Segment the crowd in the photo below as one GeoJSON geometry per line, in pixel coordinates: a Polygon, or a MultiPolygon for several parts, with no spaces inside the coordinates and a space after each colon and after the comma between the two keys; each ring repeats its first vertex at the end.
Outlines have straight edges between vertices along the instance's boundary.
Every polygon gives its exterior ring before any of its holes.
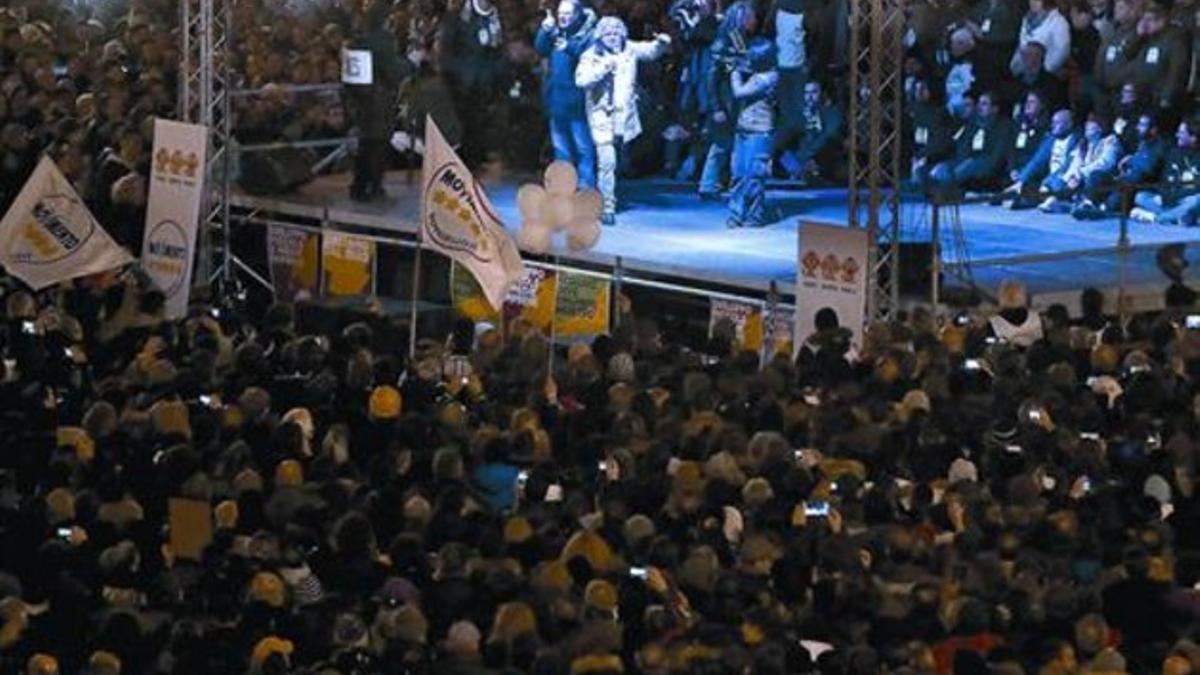
{"type": "MultiPolygon", "coordinates": [[[[0,492],[0,671],[32,675],[505,673],[918,674],[1200,673],[1198,446],[1200,333],[1187,307],[1197,294],[1177,282],[1167,292],[1168,311],[1117,321],[1096,290],[1084,291],[1076,320],[1060,305],[1032,312],[1018,283],[1002,286],[998,313],[936,317],[922,309],[869,327],[860,342],[826,309],[793,359],[784,351],[767,363],[740,349],[731,323],[718,323],[710,338],[625,312],[614,332],[554,353],[551,373],[545,337],[519,321],[499,331],[463,320],[426,334],[408,359],[404,322],[382,316],[315,333],[303,328],[290,304],[254,310],[211,304],[199,293],[185,321],[162,320],[162,295],[132,270],[36,294],[4,280],[0,492]],[[199,519],[176,519],[174,500],[200,507],[199,519]]],[[[1175,251],[1163,264],[1180,271],[1175,251]]]]}

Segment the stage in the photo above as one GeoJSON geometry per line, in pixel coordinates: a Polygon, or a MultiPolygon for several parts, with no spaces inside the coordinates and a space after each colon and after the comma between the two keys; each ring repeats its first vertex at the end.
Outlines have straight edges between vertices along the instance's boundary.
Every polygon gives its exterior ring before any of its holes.
{"type": "MultiPolygon", "coordinates": [[[[627,272],[698,280],[761,293],[774,280],[786,293],[795,281],[796,229],[800,220],[845,225],[847,210],[846,189],[806,189],[780,184],[771,185],[769,197],[775,221],[765,228],[729,230],[725,225],[727,213],[724,203],[699,201],[691,185],[659,180],[622,181],[618,193],[621,203],[616,226],[605,228],[597,246],[586,254],[562,253],[562,259],[611,269],[618,257],[627,272]]],[[[955,263],[963,257],[954,251],[965,249],[975,283],[992,290],[1005,277],[1024,279],[1033,294],[1057,298],[1069,297],[1083,287],[1116,288],[1121,275],[1119,257],[1114,250],[1120,230],[1117,219],[1083,222],[1066,215],[1049,215],[1034,211],[1017,212],[985,205],[960,206],[961,238],[956,237],[949,209],[941,210],[940,227],[944,263],[955,263]]],[[[275,217],[302,218],[327,224],[410,237],[417,229],[419,177],[393,171],[387,178],[388,200],[360,204],[347,198],[348,175],[323,176],[294,193],[276,198],[235,194],[234,206],[275,217]]],[[[1130,251],[1126,259],[1125,283],[1134,295],[1152,298],[1165,284],[1154,263],[1155,249],[1173,241],[1200,246],[1200,230],[1129,222],[1130,251]]],[[[521,179],[481,176],[501,217],[514,233],[521,220],[514,200],[518,186],[536,178],[521,179]]],[[[930,241],[931,208],[923,202],[904,202],[902,241],[930,241]]],[[[945,286],[962,285],[957,279],[947,275],[945,286]]]]}

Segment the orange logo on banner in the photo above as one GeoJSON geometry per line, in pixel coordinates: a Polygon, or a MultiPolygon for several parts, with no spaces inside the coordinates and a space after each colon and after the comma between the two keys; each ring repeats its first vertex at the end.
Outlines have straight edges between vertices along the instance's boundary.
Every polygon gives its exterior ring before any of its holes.
{"type": "Polygon", "coordinates": [[[821,263],[821,259],[819,255],[810,249],[802,259],[802,272],[805,277],[812,278],[816,278],[818,269],[821,263]]]}
{"type": "Polygon", "coordinates": [[[831,281],[836,281],[841,268],[841,262],[838,256],[830,253],[823,258],[821,264],[822,278],[831,281]]]}
{"type": "Polygon", "coordinates": [[[861,269],[859,264],[853,256],[849,256],[843,261],[841,267],[841,282],[849,284],[856,283],[859,273],[861,269]]]}
{"type": "Polygon", "coordinates": [[[161,174],[167,174],[194,179],[200,163],[197,154],[193,152],[185,153],[178,150],[170,150],[166,148],[160,148],[155,155],[155,172],[161,174]]]}

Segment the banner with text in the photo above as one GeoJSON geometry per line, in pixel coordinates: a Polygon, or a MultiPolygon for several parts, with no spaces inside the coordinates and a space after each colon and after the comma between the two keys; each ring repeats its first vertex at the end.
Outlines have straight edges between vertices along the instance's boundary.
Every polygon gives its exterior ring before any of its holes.
{"type": "Polygon", "coordinates": [[[814,317],[817,311],[828,307],[836,313],[841,326],[852,331],[855,345],[861,345],[866,310],[868,238],[866,229],[822,225],[804,222],[799,228],[799,241],[795,328],[796,341],[801,344],[814,332],[814,317]]]}
{"type": "Polygon", "coordinates": [[[321,267],[324,271],[323,280],[323,291],[326,296],[375,295],[375,241],[338,232],[327,232],[322,235],[321,250],[321,267]]]}
{"type": "Polygon", "coordinates": [[[74,188],[49,157],[44,155],[0,223],[0,262],[9,273],[36,290],[67,280],[111,270],[132,262],[132,256],[109,236],[80,198],[74,188]]]}
{"type": "Polygon", "coordinates": [[[190,291],[192,270],[204,185],[204,171],[207,147],[207,127],[155,118],[154,143],[141,263],[144,269],[166,296],[166,318],[180,318],[186,315],[190,291]]]}
{"type": "Polygon", "coordinates": [[[320,236],[316,233],[285,226],[273,225],[268,228],[267,236],[268,260],[272,283],[277,300],[288,302],[293,302],[297,300],[316,296],[319,289],[318,271],[320,248],[320,236]]]}
{"type": "Polygon", "coordinates": [[[723,320],[729,320],[734,326],[739,347],[743,351],[759,351],[763,344],[763,332],[764,328],[762,306],[755,304],[723,299],[712,299],[710,306],[709,336],[712,336],[717,325],[723,320]]]}
{"type": "MultiPolygon", "coordinates": [[[[556,336],[564,338],[592,336],[608,332],[609,321],[610,284],[609,280],[531,267],[526,267],[521,275],[510,288],[503,301],[503,318],[506,323],[519,318],[526,320],[548,335],[557,288],[556,336]]],[[[474,321],[485,321],[500,324],[501,314],[493,310],[485,294],[469,270],[455,263],[452,267],[451,280],[452,301],[457,311],[474,321]]]]}

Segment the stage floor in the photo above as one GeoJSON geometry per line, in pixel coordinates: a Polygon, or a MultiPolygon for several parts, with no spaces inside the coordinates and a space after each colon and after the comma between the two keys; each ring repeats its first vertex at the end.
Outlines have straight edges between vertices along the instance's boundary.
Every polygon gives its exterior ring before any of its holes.
{"type": "MultiPolygon", "coordinates": [[[[566,254],[562,256],[610,266],[618,256],[627,270],[700,278],[739,287],[763,290],[774,280],[788,289],[795,281],[796,229],[800,220],[844,225],[848,210],[845,189],[799,189],[774,184],[768,195],[778,218],[764,229],[726,229],[726,205],[698,200],[692,186],[667,181],[641,180],[621,182],[618,193],[623,205],[615,226],[606,229],[594,250],[582,255],[566,254]]],[[[960,217],[963,242],[977,283],[992,290],[1004,277],[1019,276],[1036,294],[1059,294],[1091,286],[1110,288],[1117,286],[1120,272],[1119,257],[1110,251],[1120,234],[1116,219],[1087,222],[1076,221],[1068,215],[1048,215],[1034,211],[1016,212],[984,205],[961,206],[960,217]]],[[[418,223],[419,175],[412,184],[404,172],[388,175],[389,200],[361,205],[347,198],[348,175],[323,176],[292,195],[266,198],[236,195],[235,205],[387,231],[414,232],[418,223]]],[[[1153,261],[1156,248],[1176,241],[1200,247],[1200,230],[1129,222],[1131,251],[1126,264],[1126,283],[1131,287],[1157,288],[1165,284],[1153,261]]],[[[514,232],[521,221],[515,202],[516,189],[526,180],[483,176],[489,195],[506,223],[514,232]]],[[[903,204],[903,241],[930,241],[930,208],[921,201],[903,204]]],[[[941,226],[944,262],[954,262],[953,232],[944,209],[941,226]]]]}

